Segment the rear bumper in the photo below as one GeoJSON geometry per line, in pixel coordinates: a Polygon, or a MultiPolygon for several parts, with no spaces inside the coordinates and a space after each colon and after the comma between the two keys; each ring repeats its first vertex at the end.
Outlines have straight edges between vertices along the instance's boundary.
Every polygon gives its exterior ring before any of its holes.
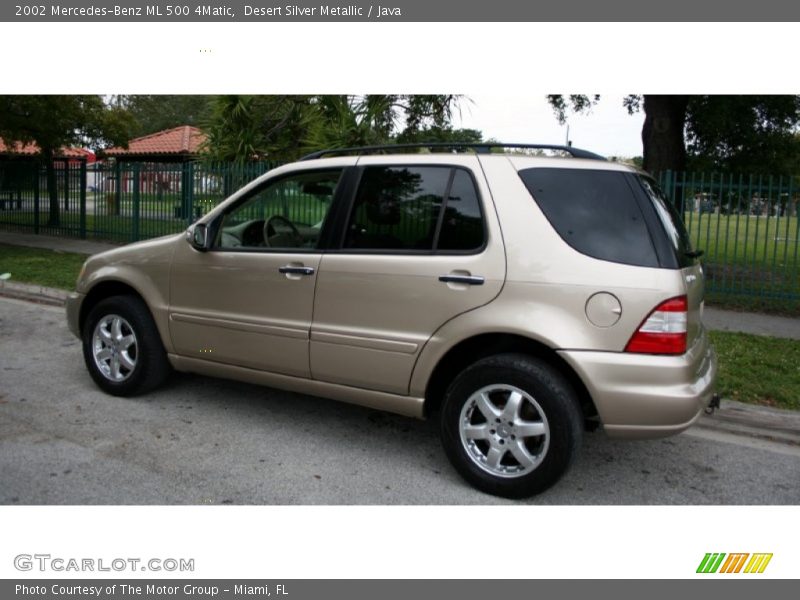
{"type": "Polygon", "coordinates": [[[558,352],[575,370],[583,381],[592,397],[605,430],[612,437],[645,439],[669,436],[685,430],[697,420],[713,397],[717,374],[717,357],[704,331],[689,351],[682,356],[663,356],[609,352],[575,351],[558,352]]]}
{"type": "Polygon", "coordinates": [[[65,304],[68,328],[76,337],[80,338],[80,327],[79,323],[80,309],[82,302],[86,295],[76,292],[68,294],[65,304]]]}

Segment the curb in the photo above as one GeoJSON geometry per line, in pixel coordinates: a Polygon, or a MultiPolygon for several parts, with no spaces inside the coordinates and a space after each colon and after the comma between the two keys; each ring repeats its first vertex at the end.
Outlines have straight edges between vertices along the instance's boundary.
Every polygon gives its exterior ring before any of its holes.
{"type": "MultiPolygon", "coordinates": [[[[754,405],[723,399],[720,408],[710,415],[703,414],[694,427],[792,445],[800,447],[800,412],[754,405]]],[[[54,306],[63,306],[69,293],[65,290],[32,284],[0,280],[0,296],[2,296],[54,306]]]]}
{"type": "Polygon", "coordinates": [[[713,430],[731,434],[755,438],[797,446],[800,446],[800,412],[748,404],[730,400],[722,400],[720,408],[711,415],[703,415],[694,427],[713,430]]]}
{"type": "Polygon", "coordinates": [[[64,290],[37,285],[5,280],[0,280],[0,296],[13,298],[54,306],[63,306],[69,293],[64,290]]]}

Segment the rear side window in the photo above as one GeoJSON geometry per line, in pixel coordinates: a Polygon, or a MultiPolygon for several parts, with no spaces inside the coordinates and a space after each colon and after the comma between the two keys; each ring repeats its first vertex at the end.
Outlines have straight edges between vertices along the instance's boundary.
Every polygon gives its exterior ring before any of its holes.
{"type": "Polygon", "coordinates": [[[519,175],[530,193],[553,227],[564,240],[577,251],[597,259],[638,266],[659,267],[658,258],[637,199],[624,174],[616,171],[556,168],[534,168],[520,171],[519,175]]]}
{"type": "Polygon", "coordinates": [[[440,233],[438,239],[437,249],[444,250],[462,251],[475,250],[483,245],[484,235],[484,226],[478,196],[473,182],[467,171],[456,169],[447,200],[440,233]]]}
{"type": "Polygon", "coordinates": [[[347,227],[344,248],[353,249],[399,251],[474,251],[483,245],[484,229],[477,192],[469,174],[462,169],[441,166],[383,166],[365,168],[362,174],[347,227]]]}

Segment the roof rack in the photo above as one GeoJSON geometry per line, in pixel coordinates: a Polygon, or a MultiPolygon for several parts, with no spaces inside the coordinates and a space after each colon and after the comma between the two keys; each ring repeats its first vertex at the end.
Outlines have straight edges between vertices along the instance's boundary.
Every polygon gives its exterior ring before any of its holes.
{"type": "Polygon", "coordinates": [[[570,146],[542,144],[513,144],[488,142],[480,143],[435,142],[427,143],[406,143],[329,149],[318,151],[304,156],[299,160],[304,161],[330,156],[338,156],[352,154],[373,154],[408,149],[449,149],[454,152],[472,150],[479,154],[488,154],[493,148],[512,148],[562,151],[569,154],[574,158],[579,158],[606,161],[605,157],[589,151],[570,146]]]}

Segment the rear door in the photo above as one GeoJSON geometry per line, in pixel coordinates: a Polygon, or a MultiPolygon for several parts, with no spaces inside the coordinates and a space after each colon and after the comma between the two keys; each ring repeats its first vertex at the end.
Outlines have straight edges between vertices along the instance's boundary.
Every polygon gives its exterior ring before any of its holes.
{"type": "Polygon", "coordinates": [[[499,226],[487,186],[476,156],[437,157],[437,161],[429,157],[363,157],[358,164],[358,173],[348,204],[342,207],[338,242],[322,256],[317,280],[310,346],[311,375],[315,379],[406,395],[413,366],[422,347],[440,326],[459,314],[490,302],[500,291],[505,277],[505,258],[499,226]]]}

